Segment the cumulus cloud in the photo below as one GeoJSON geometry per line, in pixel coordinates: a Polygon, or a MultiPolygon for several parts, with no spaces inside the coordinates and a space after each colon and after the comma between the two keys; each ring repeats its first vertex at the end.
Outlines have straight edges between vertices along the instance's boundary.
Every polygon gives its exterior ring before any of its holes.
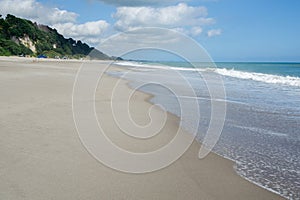
{"type": "Polygon", "coordinates": [[[104,20],[101,20],[97,21],[87,22],[83,24],[66,23],[53,25],[61,34],[66,35],[69,37],[76,38],[86,42],[94,44],[100,42],[101,38],[100,36],[108,29],[110,25],[105,21],[104,20]]]}
{"type": "Polygon", "coordinates": [[[211,29],[213,30],[209,30],[207,33],[207,36],[210,37],[221,35],[222,31],[221,29],[211,29]]]}
{"type": "Polygon", "coordinates": [[[205,17],[207,16],[207,11],[206,7],[198,6],[200,7],[195,7],[189,6],[184,3],[177,4],[179,5],[159,8],[147,7],[121,7],[117,8],[117,12],[113,16],[116,20],[115,27],[119,30],[130,30],[139,27],[157,27],[174,28],[186,26],[197,26],[213,24],[215,19],[205,17]]]}
{"type": "Polygon", "coordinates": [[[189,6],[184,3],[180,3],[174,6],[161,7],[157,8],[153,7],[118,7],[116,13],[112,15],[116,21],[114,25],[115,28],[120,31],[124,31],[133,30],[137,28],[146,27],[160,27],[173,29],[188,35],[196,36],[200,35],[203,31],[203,26],[214,24],[215,22],[214,18],[207,17],[208,13],[207,8],[202,6],[195,6],[197,7],[189,6]]]}
{"type": "Polygon", "coordinates": [[[98,0],[100,1],[109,4],[117,6],[128,6],[132,7],[147,6],[162,6],[175,4],[179,2],[187,2],[191,0],[98,0]]]}
{"type": "MultiPolygon", "coordinates": [[[[206,28],[208,26],[216,22],[213,18],[208,17],[208,12],[206,7],[200,6],[190,6],[185,3],[174,4],[180,1],[174,0],[134,0],[130,1],[118,0],[103,0],[101,1],[116,5],[120,5],[112,15],[112,16],[115,21],[113,26],[115,31],[124,31],[131,30],[142,27],[157,27],[173,29],[191,36],[198,36],[202,34],[206,28]],[[172,5],[170,6],[166,6],[162,7],[162,5],[172,5]]],[[[36,0],[0,0],[0,12],[2,15],[11,14],[53,27],[66,37],[71,37],[77,40],[81,40],[95,46],[112,30],[110,24],[103,20],[99,20],[82,23],[77,23],[78,14],[76,13],[54,7],[48,6],[36,0]]],[[[206,34],[210,37],[221,34],[221,30],[216,29],[214,30],[209,30],[206,34]]],[[[186,2],[190,0],[181,0],[180,2],[186,2]]]]}
{"type": "Polygon", "coordinates": [[[200,27],[194,27],[191,29],[191,33],[190,34],[194,36],[196,36],[200,35],[203,31],[204,30],[200,27]]]}
{"type": "Polygon", "coordinates": [[[52,7],[48,7],[39,2],[35,0],[0,0],[0,12],[2,15],[11,14],[37,22],[41,24],[49,25],[52,27],[57,29],[59,33],[63,34],[66,37],[71,37],[78,40],[81,40],[90,44],[96,44],[100,41],[99,36],[110,26],[107,22],[103,20],[87,22],[83,24],[78,24],[77,21],[78,14],[66,10],[62,10],[58,8],[52,7]]]}
{"type": "MultiPolygon", "coordinates": [[[[176,5],[163,7],[152,7],[148,6],[134,7],[130,7],[126,6],[117,8],[116,12],[112,15],[115,20],[114,26],[117,31],[125,31],[127,34],[115,38],[108,43],[102,44],[98,47],[102,50],[112,55],[121,55],[119,51],[122,50],[122,47],[131,49],[132,48],[154,47],[158,44],[164,45],[166,48],[169,45],[176,44],[186,51],[191,51],[191,49],[184,49],[185,40],[181,40],[185,37],[171,30],[178,31],[187,35],[196,37],[202,34],[211,25],[215,23],[214,19],[208,16],[208,11],[206,7],[200,6],[190,6],[185,3],[180,3],[176,5]],[[114,48],[114,44],[119,44],[119,48],[114,48]],[[158,27],[153,29],[149,27],[158,27]],[[167,28],[168,32],[165,28],[167,28]]],[[[219,34],[212,31],[214,35],[219,34]]]]}
{"type": "Polygon", "coordinates": [[[203,31],[204,30],[200,27],[196,27],[198,26],[194,27],[190,28],[190,29],[186,27],[181,27],[171,29],[187,35],[194,36],[199,36],[203,31]]]}
{"type": "Polygon", "coordinates": [[[75,22],[78,15],[76,13],[58,9],[59,8],[49,8],[40,3],[35,0],[1,0],[0,3],[0,11],[3,15],[10,14],[11,14],[28,19],[39,22],[39,23],[50,24],[70,22],[75,22]]]}

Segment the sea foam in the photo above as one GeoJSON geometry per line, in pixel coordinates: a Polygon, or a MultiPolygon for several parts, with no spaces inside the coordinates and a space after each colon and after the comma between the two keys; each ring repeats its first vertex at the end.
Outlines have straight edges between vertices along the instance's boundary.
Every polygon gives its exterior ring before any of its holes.
{"type": "Polygon", "coordinates": [[[267,74],[250,72],[245,72],[239,71],[232,69],[229,70],[224,68],[222,69],[215,69],[214,71],[221,75],[233,77],[235,78],[246,79],[262,82],[274,84],[280,84],[292,86],[300,87],[300,79],[299,77],[283,76],[267,74]]]}
{"type": "Polygon", "coordinates": [[[284,76],[252,72],[239,71],[234,69],[218,68],[194,68],[180,67],[176,67],[164,65],[155,64],[155,65],[136,62],[131,62],[126,61],[122,62],[118,62],[114,64],[124,66],[129,66],[141,68],[156,69],[169,70],[188,71],[209,72],[214,72],[219,74],[223,76],[233,77],[234,78],[245,79],[262,82],[272,84],[278,84],[290,86],[300,87],[300,77],[284,76]]]}

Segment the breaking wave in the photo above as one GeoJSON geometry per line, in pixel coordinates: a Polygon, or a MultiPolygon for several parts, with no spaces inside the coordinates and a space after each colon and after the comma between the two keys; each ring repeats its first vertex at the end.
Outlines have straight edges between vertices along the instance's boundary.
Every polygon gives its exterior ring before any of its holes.
{"type": "Polygon", "coordinates": [[[146,64],[137,62],[133,62],[123,61],[124,62],[119,62],[115,63],[116,65],[125,66],[130,66],[135,67],[142,68],[141,70],[147,69],[151,70],[152,69],[173,70],[184,71],[196,71],[203,72],[207,71],[212,72],[212,71],[221,75],[235,78],[252,80],[271,84],[278,84],[291,86],[300,87],[300,77],[286,76],[282,76],[278,75],[268,74],[252,72],[239,71],[234,69],[218,68],[195,68],[179,67],[175,67],[164,65],[155,64],[155,65],[150,64],[146,64]]]}

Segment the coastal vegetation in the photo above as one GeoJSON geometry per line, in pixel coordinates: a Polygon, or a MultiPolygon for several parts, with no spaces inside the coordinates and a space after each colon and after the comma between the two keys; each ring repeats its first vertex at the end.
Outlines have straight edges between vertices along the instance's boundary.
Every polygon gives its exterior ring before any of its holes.
{"type": "Polygon", "coordinates": [[[13,55],[24,56],[40,56],[54,58],[80,58],[85,57],[93,51],[94,58],[101,59],[114,59],[108,56],[83,42],[79,40],[77,41],[71,38],[67,39],[62,35],[57,32],[57,30],[45,25],[41,25],[26,19],[19,18],[13,15],[8,14],[4,19],[0,14],[0,56],[9,56],[13,55]]]}

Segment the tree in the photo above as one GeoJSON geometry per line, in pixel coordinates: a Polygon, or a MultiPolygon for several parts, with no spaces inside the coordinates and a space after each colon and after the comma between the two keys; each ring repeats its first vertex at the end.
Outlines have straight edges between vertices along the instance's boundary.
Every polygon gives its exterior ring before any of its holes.
{"type": "Polygon", "coordinates": [[[57,30],[44,25],[39,25],[28,20],[19,18],[14,16],[15,15],[8,14],[4,20],[0,14],[0,55],[15,55],[24,54],[33,55],[33,52],[27,47],[22,44],[22,39],[26,38],[30,40],[35,46],[37,54],[43,54],[43,52],[47,52],[52,55],[61,55],[81,57],[82,55],[86,56],[94,49],[81,41],[80,40],[76,42],[75,40],[71,38],[67,39],[62,35],[57,32],[57,30]]]}

